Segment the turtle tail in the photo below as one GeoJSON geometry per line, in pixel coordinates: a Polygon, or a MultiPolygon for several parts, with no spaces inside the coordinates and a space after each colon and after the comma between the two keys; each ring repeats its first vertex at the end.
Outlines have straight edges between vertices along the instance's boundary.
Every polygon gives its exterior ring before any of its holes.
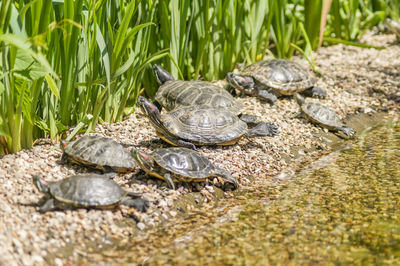
{"type": "Polygon", "coordinates": [[[228,183],[233,185],[235,190],[236,189],[239,187],[239,184],[237,180],[227,171],[223,169],[219,168],[215,168],[213,175],[220,179],[222,179],[225,181],[223,182],[228,182],[228,183]]]}

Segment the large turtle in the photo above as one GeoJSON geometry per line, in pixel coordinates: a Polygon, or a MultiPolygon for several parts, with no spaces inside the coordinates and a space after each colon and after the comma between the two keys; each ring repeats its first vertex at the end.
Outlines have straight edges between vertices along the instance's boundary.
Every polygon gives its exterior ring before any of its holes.
{"type": "Polygon", "coordinates": [[[296,101],[300,106],[302,112],[305,116],[308,119],[312,122],[328,129],[335,132],[341,131],[351,138],[354,135],[355,131],[351,128],[344,125],[343,123],[337,115],[333,110],[321,104],[317,103],[306,103],[304,99],[300,94],[296,93],[294,97],[296,101]]]}
{"type": "Polygon", "coordinates": [[[240,114],[243,105],[233,97],[228,91],[209,82],[203,81],[191,81],[175,80],[170,73],[158,65],[154,64],[153,67],[154,73],[157,81],[160,86],[155,96],[155,100],[164,108],[168,111],[170,111],[176,108],[184,106],[195,106],[195,105],[207,107],[225,107],[235,114],[240,114]]]}
{"type": "Polygon", "coordinates": [[[56,182],[47,182],[38,176],[33,176],[33,182],[40,192],[41,191],[47,195],[47,200],[39,209],[40,212],[45,212],[58,209],[85,208],[113,208],[120,204],[121,204],[133,207],[143,212],[146,211],[149,206],[148,200],[140,198],[141,194],[126,191],[122,188],[110,178],[109,174],[104,175],[94,174],[84,174],[71,176],[56,182]]]}
{"type": "Polygon", "coordinates": [[[260,61],[246,67],[239,75],[229,72],[226,76],[228,83],[233,87],[248,95],[255,96],[272,103],[276,102],[277,96],[284,95],[293,95],[297,92],[303,92],[314,97],[325,98],[327,93],[320,88],[314,86],[315,82],[315,79],[313,74],[305,68],[296,62],[280,59],[273,59],[275,60],[260,61]]]}
{"type": "Polygon", "coordinates": [[[195,149],[195,145],[234,145],[239,139],[245,135],[250,137],[257,136],[275,136],[278,132],[276,125],[272,123],[259,122],[254,128],[248,129],[247,124],[239,119],[240,118],[225,108],[210,108],[198,106],[191,106],[175,109],[168,113],[161,115],[159,109],[152,103],[143,96],[138,96],[138,102],[142,111],[149,119],[156,130],[156,134],[166,142],[176,146],[183,146],[195,149]]]}
{"type": "Polygon", "coordinates": [[[175,189],[174,181],[191,182],[199,182],[204,181],[209,178],[216,177],[225,181],[231,184],[236,188],[238,187],[238,182],[229,172],[216,166],[206,158],[193,150],[181,147],[158,149],[151,154],[147,154],[132,148],[131,152],[133,157],[137,163],[146,173],[166,181],[172,189],[175,189]]]}
{"type": "Polygon", "coordinates": [[[91,136],[84,136],[66,144],[61,143],[61,148],[64,152],[61,159],[62,162],[68,161],[100,170],[104,172],[108,172],[112,171],[117,172],[126,172],[131,170],[134,168],[135,164],[131,157],[129,152],[120,144],[113,139],[95,135],[91,136]]]}

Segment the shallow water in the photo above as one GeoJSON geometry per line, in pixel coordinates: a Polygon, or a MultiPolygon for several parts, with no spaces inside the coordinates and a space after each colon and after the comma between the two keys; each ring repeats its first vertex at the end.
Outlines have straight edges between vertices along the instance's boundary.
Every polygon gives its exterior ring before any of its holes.
{"type": "Polygon", "coordinates": [[[172,241],[158,249],[154,249],[140,262],[162,264],[167,263],[194,264],[206,264],[211,263],[260,265],[271,264],[391,264],[400,264],[400,131],[400,124],[395,120],[387,125],[364,132],[357,142],[351,147],[335,153],[318,163],[316,168],[302,172],[288,182],[277,182],[275,186],[260,187],[257,191],[245,194],[240,203],[248,202],[233,221],[219,223],[209,215],[201,214],[196,219],[203,219],[207,220],[198,231],[190,234],[182,234],[191,227],[190,220],[165,235],[161,234],[152,243],[172,241]]]}

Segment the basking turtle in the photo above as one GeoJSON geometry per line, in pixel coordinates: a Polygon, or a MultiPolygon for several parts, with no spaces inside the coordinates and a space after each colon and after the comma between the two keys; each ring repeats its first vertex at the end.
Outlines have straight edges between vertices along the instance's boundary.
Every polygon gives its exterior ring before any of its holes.
{"type": "Polygon", "coordinates": [[[131,170],[135,166],[135,162],[132,159],[129,152],[122,145],[110,138],[95,135],[93,136],[84,136],[67,144],[61,143],[61,148],[64,152],[61,159],[62,162],[69,161],[78,164],[101,170],[104,172],[108,172],[112,171],[117,172],[126,172],[131,170]]]}
{"type": "Polygon", "coordinates": [[[244,93],[252,96],[256,96],[264,100],[274,103],[279,95],[292,95],[297,92],[304,92],[314,97],[325,98],[327,93],[318,87],[314,87],[315,79],[313,74],[298,63],[291,61],[279,59],[273,59],[275,60],[260,61],[248,66],[242,71],[240,75],[234,74],[230,72],[225,76],[230,85],[244,93]]]}
{"type": "Polygon", "coordinates": [[[170,73],[161,67],[155,64],[153,68],[157,82],[160,86],[155,96],[155,100],[164,108],[168,111],[170,111],[176,108],[186,106],[195,106],[195,105],[207,107],[225,107],[235,114],[240,114],[243,105],[233,97],[228,91],[209,82],[203,81],[189,81],[175,80],[170,73]]]}
{"type": "Polygon", "coordinates": [[[40,192],[45,193],[48,197],[47,201],[40,207],[39,212],[45,212],[57,209],[86,208],[113,208],[120,204],[126,205],[137,209],[143,212],[146,211],[149,206],[148,200],[139,198],[142,194],[125,191],[107,175],[91,174],[86,174],[80,175],[71,176],[56,182],[47,182],[39,177],[34,175],[33,182],[40,192]]]}
{"type": "Polygon", "coordinates": [[[254,128],[249,129],[246,123],[240,120],[238,116],[232,113],[225,108],[211,108],[196,106],[183,107],[175,109],[168,113],[161,115],[159,109],[152,103],[144,97],[139,96],[138,101],[143,113],[149,118],[151,123],[156,128],[156,133],[160,138],[169,143],[176,146],[183,146],[195,149],[195,145],[233,145],[244,135],[252,137],[255,136],[275,136],[278,132],[276,125],[272,123],[259,122],[254,128]]]}
{"type": "Polygon", "coordinates": [[[230,173],[223,169],[217,167],[209,160],[197,152],[190,149],[179,147],[175,147],[171,148],[159,149],[150,154],[147,154],[132,148],[131,152],[133,157],[137,163],[146,173],[166,181],[172,189],[175,189],[174,181],[191,182],[199,182],[207,180],[205,179],[216,177],[225,181],[233,185],[235,189],[238,187],[238,182],[230,173]]]}
{"type": "Polygon", "coordinates": [[[347,136],[351,137],[356,133],[353,129],[344,125],[335,112],[331,109],[321,104],[317,103],[306,103],[304,99],[300,94],[296,93],[294,96],[296,102],[300,105],[302,113],[312,122],[328,129],[335,132],[341,131],[347,135],[347,136]]]}

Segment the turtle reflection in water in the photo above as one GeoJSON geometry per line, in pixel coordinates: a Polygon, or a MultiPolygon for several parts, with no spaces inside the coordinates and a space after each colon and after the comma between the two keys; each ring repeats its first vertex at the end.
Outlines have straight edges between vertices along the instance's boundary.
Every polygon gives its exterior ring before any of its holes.
{"type": "Polygon", "coordinates": [[[126,191],[122,188],[110,178],[110,174],[105,175],[93,174],[85,174],[83,175],[77,175],[68,177],[59,181],[51,182],[47,182],[38,176],[33,176],[33,182],[40,192],[45,193],[48,197],[45,203],[39,209],[40,212],[45,212],[58,209],[87,208],[113,208],[121,204],[136,208],[140,211],[145,212],[149,206],[148,200],[141,198],[141,194],[126,191]]]}
{"type": "Polygon", "coordinates": [[[189,182],[200,182],[210,178],[216,177],[231,185],[236,189],[238,186],[237,180],[227,171],[216,166],[204,156],[193,150],[180,147],[174,147],[172,148],[168,148],[156,150],[150,155],[132,148],[131,152],[133,157],[141,168],[147,173],[151,175],[166,181],[172,189],[175,189],[174,181],[189,182]]]}

